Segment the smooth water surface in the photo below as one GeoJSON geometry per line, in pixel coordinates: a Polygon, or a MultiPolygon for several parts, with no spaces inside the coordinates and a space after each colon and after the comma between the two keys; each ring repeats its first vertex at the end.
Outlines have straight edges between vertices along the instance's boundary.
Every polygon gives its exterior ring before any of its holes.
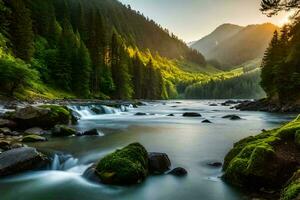
{"type": "Polygon", "coordinates": [[[274,114],[259,112],[243,112],[232,110],[227,107],[220,106],[212,107],[208,105],[220,101],[214,101],[161,101],[149,103],[145,106],[137,108],[128,107],[121,112],[117,110],[107,111],[102,115],[91,115],[90,111],[83,108],[76,108],[82,118],[76,128],[81,131],[97,128],[99,132],[99,136],[60,138],[50,138],[49,142],[33,144],[40,150],[57,154],[48,170],[31,172],[0,180],[0,200],[128,200],[234,200],[247,199],[244,194],[225,183],[219,178],[222,173],[220,168],[210,168],[207,163],[218,161],[222,162],[225,155],[236,141],[247,136],[257,134],[263,129],[268,129],[278,126],[296,116],[294,115],[284,114],[274,114]],[[151,152],[167,152],[172,162],[172,167],[183,167],[189,172],[187,177],[179,178],[170,175],[156,176],[151,176],[143,183],[128,187],[119,187],[93,184],[81,177],[84,170],[97,160],[108,153],[133,142],[140,142],[151,152]],[[185,118],[181,115],[185,112],[198,112],[202,114],[202,118],[185,118]],[[244,120],[234,121],[221,118],[228,114],[238,114],[244,120]],[[146,112],[148,116],[135,116],[135,112],[146,112]],[[214,123],[206,124],[201,123],[206,118],[214,123]],[[57,157],[62,154],[66,157],[62,162],[57,157]],[[172,113],[176,116],[166,116],[172,113]]]}

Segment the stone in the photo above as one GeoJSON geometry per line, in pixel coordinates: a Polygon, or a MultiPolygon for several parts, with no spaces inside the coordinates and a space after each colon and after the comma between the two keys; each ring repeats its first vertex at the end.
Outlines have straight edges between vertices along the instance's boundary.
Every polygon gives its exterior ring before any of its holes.
{"type": "Polygon", "coordinates": [[[149,153],[148,157],[149,161],[149,171],[152,173],[157,174],[161,174],[169,170],[171,165],[171,162],[167,154],[163,153],[159,153],[154,152],[150,153],[149,153]]]}
{"type": "Polygon", "coordinates": [[[236,115],[227,115],[222,117],[222,118],[226,119],[235,120],[239,120],[242,118],[236,115]]]}
{"type": "Polygon", "coordinates": [[[83,133],[82,135],[87,136],[98,136],[99,134],[98,130],[96,129],[92,129],[84,132],[83,133]]]}
{"type": "Polygon", "coordinates": [[[0,154],[0,177],[8,176],[9,175],[13,175],[30,170],[34,170],[42,167],[48,164],[48,160],[43,154],[39,153],[36,149],[28,147],[24,147],[20,148],[14,149],[7,151],[6,151],[0,154]]]}
{"type": "Polygon", "coordinates": [[[11,128],[15,128],[16,127],[16,123],[13,121],[6,119],[0,119],[0,128],[5,128],[3,127],[11,128]]]}
{"type": "Polygon", "coordinates": [[[22,142],[23,142],[27,143],[26,142],[30,143],[35,142],[42,142],[47,141],[47,139],[41,136],[37,135],[29,135],[25,136],[22,140],[22,142]]]}
{"type": "Polygon", "coordinates": [[[57,137],[63,137],[68,136],[77,135],[77,131],[74,129],[64,125],[56,125],[52,130],[52,136],[57,137]]]}
{"type": "Polygon", "coordinates": [[[213,123],[209,120],[206,119],[201,122],[203,123],[213,123]]]}
{"type": "Polygon", "coordinates": [[[201,114],[193,112],[187,112],[183,114],[183,117],[201,117],[201,114]]]}
{"type": "Polygon", "coordinates": [[[145,113],[139,112],[134,115],[138,116],[146,116],[148,114],[145,113]]]}
{"type": "Polygon", "coordinates": [[[168,173],[169,174],[176,176],[182,177],[180,176],[186,176],[188,173],[184,168],[180,167],[176,168],[175,168],[168,173]]]}
{"type": "Polygon", "coordinates": [[[32,128],[25,130],[24,134],[27,135],[41,135],[45,134],[45,131],[42,129],[38,127],[33,127],[35,128],[32,128]]]}
{"type": "Polygon", "coordinates": [[[213,163],[208,163],[209,166],[214,167],[218,167],[216,168],[222,167],[222,163],[220,162],[211,162],[213,163]]]}

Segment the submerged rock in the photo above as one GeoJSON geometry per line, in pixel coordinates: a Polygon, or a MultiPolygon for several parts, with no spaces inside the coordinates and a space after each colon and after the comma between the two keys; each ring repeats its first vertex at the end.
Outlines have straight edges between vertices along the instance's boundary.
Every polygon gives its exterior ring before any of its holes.
{"type": "Polygon", "coordinates": [[[28,170],[32,170],[37,169],[44,166],[48,164],[48,159],[42,154],[36,151],[36,149],[27,147],[23,147],[21,148],[14,149],[7,151],[6,151],[0,154],[0,177],[17,174],[28,170]]]}
{"type": "Polygon", "coordinates": [[[201,114],[193,112],[187,112],[183,114],[183,117],[201,117],[201,114]]]}
{"type": "Polygon", "coordinates": [[[102,182],[101,181],[98,175],[97,174],[96,169],[96,165],[93,165],[91,166],[87,169],[85,171],[82,176],[83,177],[88,180],[92,182],[98,183],[102,182]]]}
{"type": "Polygon", "coordinates": [[[100,178],[101,181],[106,184],[121,185],[126,185],[135,184],[145,179],[148,173],[148,154],[145,148],[141,144],[137,143],[133,143],[122,149],[116,151],[110,154],[105,157],[97,164],[96,168],[96,172],[100,178]]]}
{"type": "Polygon", "coordinates": [[[52,130],[52,136],[57,137],[63,137],[68,136],[77,135],[77,131],[74,129],[64,125],[56,125],[52,130]]]}
{"type": "Polygon", "coordinates": [[[167,154],[163,153],[149,153],[148,157],[149,161],[149,169],[151,173],[160,174],[161,174],[169,170],[171,165],[170,159],[169,158],[167,154]]]}
{"type": "Polygon", "coordinates": [[[286,182],[300,166],[300,156],[299,158],[300,151],[297,145],[297,134],[300,129],[300,116],[297,119],[277,129],[263,132],[256,136],[251,136],[240,141],[234,145],[233,149],[229,152],[225,158],[223,168],[225,172],[223,177],[226,180],[235,185],[243,187],[253,188],[257,189],[262,187],[269,188],[281,188],[286,182]]]}
{"type": "Polygon", "coordinates": [[[211,121],[206,119],[207,120],[203,120],[202,123],[213,123],[211,121]]]}
{"type": "Polygon", "coordinates": [[[28,106],[24,108],[17,109],[15,112],[9,113],[8,113],[6,117],[11,120],[12,120],[17,123],[17,127],[22,129],[26,129],[34,127],[49,128],[51,128],[57,124],[67,124],[70,122],[71,118],[71,114],[69,110],[65,107],[56,105],[44,105],[39,107],[33,106],[28,106]]]}
{"type": "Polygon", "coordinates": [[[235,120],[239,120],[242,118],[236,115],[227,115],[222,117],[222,118],[226,119],[235,120]]]}
{"type": "Polygon", "coordinates": [[[184,168],[180,167],[176,168],[175,168],[168,173],[169,174],[177,176],[186,176],[188,173],[184,168]]]}
{"type": "Polygon", "coordinates": [[[166,116],[172,117],[176,116],[174,114],[170,114],[166,116]]]}

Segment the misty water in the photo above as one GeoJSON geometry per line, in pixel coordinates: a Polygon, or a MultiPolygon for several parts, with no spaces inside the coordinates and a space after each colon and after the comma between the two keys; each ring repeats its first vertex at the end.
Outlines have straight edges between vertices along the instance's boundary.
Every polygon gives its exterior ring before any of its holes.
{"type": "Polygon", "coordinates": [[[81,131],[97,128],[100,136],[71,137],[67,138],[51,138],[48,142],[31,144],[43,152],[51,153],[53,160],[48,170],[29,172],[0,180],[0,200],[81,200],[85,199],[94,200],[180,200],[185,199],[192,200],[196,199],[211,200],[234,200],[247,199],[243,193],[227,184],[219,178],[222,174],[221,168],[214,168],[207,165],[207,163],[221,161],[235,142],[247,136],[257,134],[263,129],[273,128],[295,117],[293,114],[276,114],[260,112],[240,112],[224,106],[208,106],[212,103],[220,103],[221,101],[161,101],[149,103],[139,108],[125,107],[121,109],[104,108],[106,114],[95,115],[87,108],[76,106],[71,107],[83,117],[75,127],[81,131]],[[164,152],[168,154],[172,163],[172,167],[183,167],[189,172],[186,177],[179,178],[171,175],[151,176],[142,183],[134,186],[124,187],[110,186],[92,183],[84,179],[81,175],[91,164],[107,154],[133,142],[139,142],[144,145],[149,152],[164,152]],[[198,112],[202,114],[202,118],[185,118],[181,115],[185,112],[198,112]],[[221,117],[230,114],[238,114],[243,120],[233,121],[221,117]],[[146,112],[147,116],[134,116],[138,112],[146,112]],[[211,120],[212,124],[200,123],[205,119],[211,120]],[[175,114],[175,116],[166,116],[170,114],[175,114]]]}

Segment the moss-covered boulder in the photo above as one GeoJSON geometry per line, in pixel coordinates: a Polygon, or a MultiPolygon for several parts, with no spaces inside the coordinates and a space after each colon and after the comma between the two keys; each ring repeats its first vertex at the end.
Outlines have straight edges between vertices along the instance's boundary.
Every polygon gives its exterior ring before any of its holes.
{"type": "Polygon", "coordinates": [[[300,199],[300,170],[298,170],[289,181],[286,186],[282,191],[281,198],[279,199],[284,200],[296,200],[300,199]]]}
{"type": "Polygon", "coordinates": [[[77,131],[76,130],[65,125],[56,125],[52,130],[52,136],[57,137],[63,137],[75,135],[77,134],[77,131]]]}
{"type": "Polygon", "coordinates": [[[24,137],[23,136],[22,142],[26,143],[29,142],[27,143],[38,142],[43,142],[48,140],[44,137],[37,135],[28,135],[24,137]]]}
{"type": "Polygon", "coordinates": [[[133,143],[122,149],[116,151],[110,154],[105,157],[97,164],[96,168],[96,172],[100,178],[102,182],[106,184],[121,185],[126,185],[135,184],[145,179],[148,174],[148,154],[145,148],[141,144],[137,143],[133,143]]]}
{"type": "Polygon", "coordinates": [[[28,106],[24,108],[18,109],[14,112],[6,114],[6,118],[7,118],[16,122],[18,128],[24,129],[33,128],[31,127],[51,128],[57,124],[67,124],[70,122],[71,118],[71,114],[69,110],[65,107],[64,106],[52,105],[43,105],[41,106],[28,106]]]}
{"type": "Polygon", "coordinates": [[[232,150],[226,155],[224,162],[224,179],[235,185],[243,187],[244,186],[248,188],[258,189],[262,187],[281,188],[286,182],[300,166],[299,149],[296,141],[299,141],[298,131],[300,128],[300,118],[298,117],[297,119],[277,129],[266,131],[256,136],[251,136],[242,140],[235,144],[232,150]]]}

